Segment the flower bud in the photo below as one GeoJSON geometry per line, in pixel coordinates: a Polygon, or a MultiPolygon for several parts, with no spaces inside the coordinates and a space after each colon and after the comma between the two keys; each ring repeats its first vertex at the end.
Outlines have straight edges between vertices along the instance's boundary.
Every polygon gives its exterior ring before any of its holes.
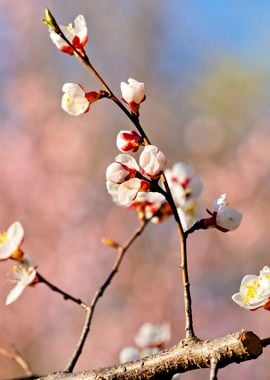
{"type": "Polygon", "coordinates": [[[136,152],[142,144],[143,140],[141,136],[136,132],[136,131],[133,130],[129,131],[120,131],[117,136],[116,144],[118,149],[123,152],[136,152]]]}
{"type": "Polygon", "coordinates": [[[129,77],[128,82],[129,83],[121,82],[120,86],[122,95],[122,99],[129,105],[131,112],[138,114],[139,112],[139,104],[145,100],[145,94],[144,83],[141,83],[129,77]]]}
{"type": "Polygon", "coordinates": [[[121,163],[115,162],[113,163],[112,163],[107,167],[106,174],[106,180],[107,180],[114,183],[119,184],[123,183],[126,179],[127,180],[130,175],[130,171],[123,165],[121,163]]]}
{"type": "Polygon", "coordinates": [[[62,99],[61,106],[64,111],[73,116],[77,116],[84,113],[88,112],[89,108],[90,108],[90,104],[88,100],[85,95],[84,89],[78,84],[74,83],[65,83],[62,88],[62,90],[64,93],[62,99]]]}
{"type": "Polygon", "coordinates": [[[164,169],[166,165],[167,161],[165,156],[156,146],[152,145],[147,145],[144,149],[140,156],[139,161],[141,167],[145,172],[148,175],[153,178],[158,178],[164,169]]]}

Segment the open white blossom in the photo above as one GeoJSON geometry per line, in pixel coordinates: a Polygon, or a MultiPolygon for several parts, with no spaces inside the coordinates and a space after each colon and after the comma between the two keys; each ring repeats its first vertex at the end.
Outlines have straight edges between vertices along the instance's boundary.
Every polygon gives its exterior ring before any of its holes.
{"type": "MultiPolygon", "coordinates": [[[[70,24],[66,26],[60,25],[60,28],[65,36],[72,45],[78,50],[82,50],[86,44],[88,40],[87,30],[87,26],[86,21],[83,15],[78,15],[74,21],[74,27],[71,22],[70,24]]],[[[72,55],[74,50],[68,45],[66,41],[53,30],[49,29],[50,37],[52,41],[60,51],[72,55]]]]}
{"type": "Polygon", "coordinates": [[[15,278],[16,285],[15,286],[9,293],[6,300],[6,305],[8,305],[12,303],[20,297],[20,296],[28,285],[32,284],[35,280],[36,276],[36,270],[30,257],[25,257],[24,260],[17,265],[12,268],[15,278]]]}
{"type": "Polygon", "coordinates": [[[270,268],[266,265],[260,272],[259,276],[253,275],[247,275],[242,279],[239,292],[232,296],[233,301],[237,303],[241,307],[251,310],[255,310],[259,308],[264,308],[270,310],[270,268]]]}
{"type": "Polygon", "coordinates": [[[24,230],[22,225],[20,222],[16,221],[8,227],[7,231],[1,232],[0,235],[0,260],[4,260],[9,258],[10,257],[17,258],[21,258],[24,254],[20,251],[20,247],[23,241],[24,237],[24,230]]]}

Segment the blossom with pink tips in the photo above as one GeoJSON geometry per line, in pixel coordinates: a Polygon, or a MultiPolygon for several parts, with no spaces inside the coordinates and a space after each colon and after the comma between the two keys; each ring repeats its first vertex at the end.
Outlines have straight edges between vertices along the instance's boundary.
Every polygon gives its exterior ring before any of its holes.
{"type": "Polygon", "coordinates": [[[23,255],[23,253],[20,249],[20,247],[23,241],[24,237],[24,231],[23,227],[21,223],[17,221],[10,225],[6,231],[0,233],[0,260],[4,260],[9,258],[11,257],[15,259],[21,259],[23,255]]]}
{"type": "Polygon", "coordinates": [[[165,168],[167,161],[166,157],[165,156],[156,146],[152,145],[149,145],[145,146],[143,151],[140,156],[139,161],[139,163],[141,167],[147,175],[154,179],[159,177],[165,168]]]}
{"type": "MultiPolygon", "coordinates": [[[[60,25],[60,29],[71,44],[77,49],[82,51],[88,40],[87,27],[86,21],[83,15],[78,15],[74,21],[74,27],[71,22],[70,24],[66,26],[60,25]]],[[[72,47],[68,45],[66,41],[58,34],[53,30],[49,28],[50,37],[52,41],[56,46],[59,50],[70,55],[74,54],[72,47]]]]}
{"type": "Polygon", "coordinates": [[[143,140],[141,136],[135,131],[134,130],[128,131],[123,130],[119,132],[117,136],[116,143],[118,149],[123,152],[136,152],[142,144],[143,140]]]}

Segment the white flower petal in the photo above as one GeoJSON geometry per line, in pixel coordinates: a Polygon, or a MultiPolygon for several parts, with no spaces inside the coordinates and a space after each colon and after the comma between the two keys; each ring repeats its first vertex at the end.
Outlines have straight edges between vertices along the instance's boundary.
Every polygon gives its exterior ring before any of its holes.
{"type": "Polygon", "coordinates": [[[17,221],[8,227],[7,232],[8,239],[13,241],[13,243],[19,247],[24,237],[24,230],[22,224],[19,222],[17,221]]]}

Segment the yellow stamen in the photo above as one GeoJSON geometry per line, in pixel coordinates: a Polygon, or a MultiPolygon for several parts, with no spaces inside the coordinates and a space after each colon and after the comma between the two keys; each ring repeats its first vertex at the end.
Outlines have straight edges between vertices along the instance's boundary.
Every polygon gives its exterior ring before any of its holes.
{"type": "Polygon", "coordinates": [[[8,237],[7,232],[4,232],[0,233],[0,245],[1,245],[5,244],[8,240],[8,237]]]}
{"type": "Polygon", "coordinates": [[[249,305],[251,297],[252,298],[258,298],[258,289],[260,286],[260,284],[255,280],[253,280],[249,285],[245,285],[247,291],[244,297],[244,302],[249,305]]]}

